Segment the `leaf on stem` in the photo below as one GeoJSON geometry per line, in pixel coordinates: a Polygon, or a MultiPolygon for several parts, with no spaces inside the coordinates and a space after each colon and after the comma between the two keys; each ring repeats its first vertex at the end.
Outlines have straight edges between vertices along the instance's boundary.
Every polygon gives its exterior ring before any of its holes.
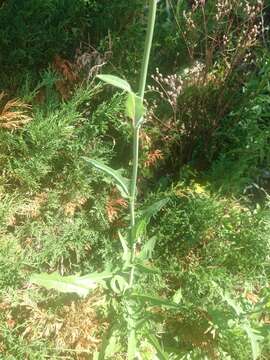
{"type": "Polygon", "coordinates": [[[115,275],[112,279],[111,278],[110,285],[113,291],[117,294],[124,293],[125,291],[129,286],[129,285],[125,279],[121,276],[120,275],[115,275]]]}
{"type": "Polygon", "coordinates": [[[132,92],[131,87],[127,81],[116,76],[110,75],[97,75],[97,78],[103,81],[108,84],[123,90],[127,92],[132,92]]]}
{"type": "Polygon", "coordinates": [[[152,237],[144,244],[138,256],[138,259],[143,260],[148,260],[152,258],[153,251],[156,243],[156,238],[154,237],[152,237]]]}
{"type": "Polygon", "coordinates": [[[143,104],[143,100],[133,92],[130,92],[127,97],[126,104],[126,114],[133,122],[133,124],[137,125],[140,120],[143,116],[145,112],[145,109],[143,104]]]}
{"type": "Polygon", "coordinates": [[[247,324],[243,324],[245,325],[242,325],[243,330],[245,331],[249,339],[251,345],[252,351],[252,356],[253,360],[257,360],[261,353],[260,344],[260,342],[264,339],[257,330],[256,330],[252,328],[247,324]]]}
{"type": "Polygon", "coordinates": [[[142,294],[134,293],[130,295],[130,297],[131,299],[147,301],[147,303],[148,301],[150,306],[164,306],[170,308],[175,308],[179,309],[179,305],[171,301],[168,301],[168,300],[156,297],[142,294]]]}
{"type": "Polygon", "coordinates": [[[90,291],[96,288],[98,284],[102,284],[105,278],[109,278],[113,275],[107,272],[99,273],[93,273],[88,275],[82,276],[62,276],[55,272],[51,274],[43,273],[39,274],[35,274],[30,278],[30,282],[44,287],[47,289],[53,289],[63,293],[75,293],[82,297],[86,297],[90,291]]]}
{"type": "Polygon", "coordinates": [[[160,270],[156,268],[152,267],[151,267],[147,265],[142,262],[136,261],[135,263],[136,267],[140,272],[148,274],[150,273],[151,274],[159,274],[160,272],[160,270]]]}
{"type": "Polygon", "coordinates": [[[118,233],[119,237],[122,247],[123,250],[122,259],[124,261],[125,265],[125,267],[129,265],[130,263],[131,256],[131,252],[129,248],[126,240],[119,231],[118,233]]]}
{"type": "Polygon", "coordinates": [[[129,189],[130,183],[129,179],[123,178],[119,172],[119,171],[113,169],[103,163],[103,162],[96,160],[84,157],[83,158],[84,160],[99,170],[101,170],[112,177],[113,177],[116,182],[117,186],[118,184],[118,189],[120,190],[123,197],[129,197],[129,189]]]}
{"type": "Polygon", "coordinates": [[[154,335],[150,334],[148,334],[147,337],[152,346],[154,347],[157,352],[159,360],[169,360],[169,356],[163,349],[158,340],[154,335]]]}
{"type": "Polygon", "coordinates": [[[138,240],[136,239],[140,238],[145,231],[146,227],[150,220],[152,216],[154,216],[161,208],[165,206],[168,201],[168,199],[167,198],[156,202],[147,208],[142,212],[142,215],[136,222],[133,233],[133,239],[138,240]]]}

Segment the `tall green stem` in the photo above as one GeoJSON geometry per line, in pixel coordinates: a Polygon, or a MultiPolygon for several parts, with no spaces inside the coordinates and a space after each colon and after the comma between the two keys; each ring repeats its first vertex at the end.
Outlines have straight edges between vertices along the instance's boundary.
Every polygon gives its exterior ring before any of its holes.
{"type": "Polygon", "coordinates": [[[142,65],[140,81],[139,86],[139,95],[143,100],[145,90],[147,75],[148,71],[149,61],[152,44],[154,30],[156,15],[157,5],[157,1],[159,0],[149,0],[150,9],[149,10],[148,24],[146,38],[145,44],[143,61],[142,65]]]}
{"type": "MultiPolygon", "coordinates": [[[[133,238],[135,222],[135,215],[136,193],[137,183],[138,167],[139,149],[139,145],[140,125],[135,123],[133,133],[133,167],[131,183],[130,215],[130,240],[132,248],[132,255],[131,262],[133,263],[135,257],[136,247],[136,239],[133,238]]],[[[149,0],[149,4],[150,8],[149,11],[147,31],[144,52],[139,87],[139,96],[143,102],[144,96],[150,56],[152,44],[154,30],[156,14],[157,6],[157,0],[149,0]]],[[[132,268],[130,275],[130,280],[129,282],[131,287],[133,282],[134,272],[134,268],[132,268]]]]}

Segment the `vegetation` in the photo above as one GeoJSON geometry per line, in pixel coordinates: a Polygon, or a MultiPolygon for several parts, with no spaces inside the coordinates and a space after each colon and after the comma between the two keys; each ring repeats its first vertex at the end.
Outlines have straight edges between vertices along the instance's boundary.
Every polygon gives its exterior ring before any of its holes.
{"type": "Polygon", "coordinates": [[[0,359],[144,359],[182,359],[267,360],[270,355],[270,266],[270,169],[269,4],[265,1],[224,0],[192,1],[161,0],[111,1],[106,4],[93,0],[59,1],[22,1],[0,0],[0,311],[0,359]]]}

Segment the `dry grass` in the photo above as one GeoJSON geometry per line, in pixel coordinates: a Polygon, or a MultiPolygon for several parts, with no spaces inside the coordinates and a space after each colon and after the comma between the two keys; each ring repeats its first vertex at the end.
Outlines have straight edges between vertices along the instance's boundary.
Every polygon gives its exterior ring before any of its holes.
{"type": "MultiPolygon", "coordinates": [[[[57,353],[64,355],[70,355],[75,359],[80,360],[89,359],[89,354],[93,354],[98,348],[100,344],[102,336],[108,327],[108,323],[104,317],[98,315],[98,309],[102,307],[105,303],[105,296],[98,290],[86,299],[71,301],[66,305],[57,310],[44,305],[36,303],[29,295],[27,291],[21,290],[19,303],[14,304],[8,299],[3,299],[0,303],[0,310],[4,316],[4,321],[10,329],[20,328],[18,335],[22,336],[26,340],[30,343],[42,339],[46,339],[51,342],[57,353]]],[[[5,347],[0,338],[0,350],[4,351],[5,347]]]]}
{"type": "MultiPolygon", "coordinates": [[[[21,100],[17,98],[7,101],[0,109],[0,127],[5,129],[12,130],[20,128],[32,120],[32,118],[29,114],[29,110],[31,109],[31,106],[25,103],[21,100]]],[[[5,96],[5,92],[0,92],[0,102],[2,102],[5,96]]]]}

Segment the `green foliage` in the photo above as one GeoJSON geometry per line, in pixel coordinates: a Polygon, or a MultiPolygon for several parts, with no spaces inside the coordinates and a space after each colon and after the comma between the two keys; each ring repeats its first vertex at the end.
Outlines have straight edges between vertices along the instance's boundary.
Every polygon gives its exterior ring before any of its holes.
{"type": "Polygon", "coordinates": [[[84,276],[67,276],[65,277],[61,276],[57,273],[47,274],[48,273],[39,274],[35,274],[31,277],[30,281],[35,284],[45,287],[47,289],[53,289],[63,293],[75,293],[82,297],[86,297],[90,291],[96,288],[100,283],[102,284],[106,278],[109,278],[113,275],[107,272],[101,273],[94,273],[84,276]]]}
{"type": "Polygon", "coordinates": [[[159,5],[151,72],[158,65],[164,73],[175,74],[177,78],[155,75],[168,92],[168,82],[181,79],[181,91],[160,98],[154,93],[147,95],[147,110],[126,81],[111,75],[99,75],[99,79],[119,88],[129,94],[111,93],[111,88],[88,82],[75,86],[72,98],[61,102],[55,87],[60,77],[49,64],[57,53],[71,60],[81,40],[87,41],[83,48],[94,46],[103,52],[110,51],[107,70],[122,74],[134,84],[141,61],[141,53],[146,21],[145,1],[113,1],[77,0],[72,3],[62,1],[4,1],[0,10],[1,85],[33,105],[33,120],[20,130],[10,131],[0,130],[0,359],[28,359],[89,357],[95,360],[106,359],[177,359],[265,360],[269,358],[269,281],[270,221],[267,184],[263,187],[264,202],[255,203],[243,196],[243,191],[269,168],[269,54],[254,48],[258,38],[248,44],[242,34],[252,35],[250,29],[262,17],[258,12],[251,18],[243,7],[244,1],[237,2],[216,21],[218,11],[215,0],[192,7],[189,1],[161,1],[159,5]],[[141,164],[138,191],[134,169],[131,183],[125,177],[131,166],[130,143],[134,136],[136,140],[144,119],[144,131],[141,135],[141,160],[146,160],[156,148],[163,155],[163,162],[157,163],[155,169],[141,164]],[[134,213],[134,221],[128,222],[125,205],[111,222],[108,214],[113,201],[123,204],[120,195],[125,197],[134,213]],[[75,339],[89,318],[92,310],[100,316],[89,323],[86,338],[75,339]],[[87,295],[92,286],[91,295],[78,304],[79,311],[72,316],[75,306],[73,294],[87,295]],[[55,289],[65,294],[29,287],[29,279],[47,289],[55,289]],[[85,305],[89,310],[81,323],[75,323],[85,305]],[[64,344],[61,334],[70,327],[68,346],[64,344]],[[36,97],[40,90],[46,95],[43,103],[37,102],[36,97]],[[90,329],[98,327],[98,339],[91,338],[90,329]],[[60,325],[58,317],[66,308],[68,313],[60,325]],[[37,335],[32,333],[36,326],[43,331],[37,335]],[[106,318],[106,325],[101,323],[102,316],[106,318]]]}
{"type": "Polygon", "coordinates": [[[243,89],[245,97],[240,105],[225,119],[222,127],[217,134],[217,141],[221,144],[221,155],[214,163],[211,170],[211,177],[215,182],[217,186],[222,187],[224,192],[233,191],[242,193],[245,186],[250,185],[257,177],[261,169],[267,169],[270,163],[269,152],[268,150],[270,137],[269,128],[267,121],[270,111],[270,96],[268,83],[270,67],[268,56],[265,54],[258,65],[262,64],[255,75],[251,77],[243,89]],[[221,184],[219,179],[223,179],[221,184]]]}
{"type": "Polygon", "coordinates": [[[77,0],[72,2],[64,0],[50,1],[52,0],[40,1],[30,1],[26,0],[18,1],[11,0],[4,3],[0,10],[0,44],[1,50],[0,61],[2,72],[1,76],[8,82],[8,78],[5,78],[5,72],[17,74],[22,69],[29,70],[34,66],[39,69],[46,67],[52,60],[55,55],[60,54],[66,56],[70,56],[91,25],[91,9],[95,6],[95,2],[91,2],[87,6],[83,0],[77,0]]]}
{"type": "Polygon", "coordinates": [[[114,170],[106,165],[100,161],[92,159],[86,158],[84,158],[85,161],[93,166],[98,169],[101,170],[114,179],[120,190],[123,197],[129,197],[129,190],[130,184],[129,186],[130,181],[127,179],[122,177],[119,171],[114,170]]]}

